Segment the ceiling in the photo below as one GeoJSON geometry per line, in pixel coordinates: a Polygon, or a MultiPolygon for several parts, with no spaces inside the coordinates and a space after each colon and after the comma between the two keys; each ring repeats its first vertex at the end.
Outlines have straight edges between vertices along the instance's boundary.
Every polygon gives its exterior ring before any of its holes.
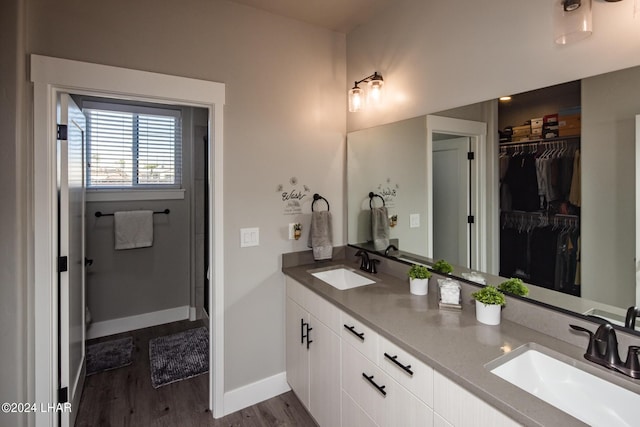
{"type": "Polygon", "coordinates": [[[347,33],[368,20],[379,11],[392,4],[394,0],[230,0],[236,3],[242,4],[259,9],[281,16],[320,26],[327,29],[343,33],[347,33]]]}

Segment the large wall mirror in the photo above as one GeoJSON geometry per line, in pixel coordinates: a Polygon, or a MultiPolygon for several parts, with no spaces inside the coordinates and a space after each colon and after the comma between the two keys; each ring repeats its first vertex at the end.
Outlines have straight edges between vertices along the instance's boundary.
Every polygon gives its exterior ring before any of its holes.
{"type": "MultiPolygon", "coordinates": [[[[371,249],[370,193],[378,194],[373,203],[384,203],[391,218],[390,241],[399,251],[392,250],[391,255],[409,262],[444,258],[456,265],[454,274],[474,270],[482,272],[489,283],[495,284],[504,279],[498,276],[504,267],[505,221],[502,216],[501,157],[541,150],[539,146],[527,147],[517,140],[510,149],[500,143],[499,131],[508,125],[519,126],[525,120],[579,105],[581,123],[578,141],[560,138],[555,145],[547,144],[545,148],[571,153],[572,158],[579,151],[580,164],[578,209],[567,211],[566,207],[555,209],[559,215],[551,225],[554,232],[574,230],[573,241],[567,239],[577,260],[570,280],[572,285],[555,290],[553,285],[531,286],[530,298],[584,315],[593,315],[621,323],[628,307],[640,304],[640,286],[636,282],[637,263],[636,258],[636,200],[636,163],[638,136],[636,123],[640,110],[640,67],[634,67],[512,97],[511,104],[523,103],[517,114],[502,107],[497,99],[349,133],[347,149],[348,215],[348,243],[371,249]],[[468,152],[473,152],[473,160],[467,161],[468,152]]],[[[526,233],[541,225],[512,218],[512,226],[526,233]]],[[[541,199],[541,210],[547,203],[541,199]]]]}

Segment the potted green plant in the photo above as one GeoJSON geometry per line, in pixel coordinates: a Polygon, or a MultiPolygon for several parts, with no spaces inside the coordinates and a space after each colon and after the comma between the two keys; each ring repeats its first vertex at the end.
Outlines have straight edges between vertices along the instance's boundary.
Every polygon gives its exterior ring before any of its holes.
{"type": "Polygon", "coordinates": [[[489,325],[496,325],[500,324],[501,307],[505,305],[506,301],[504,294],[495,287],[490,285],[488,285],[470,295],[476,300],[476,317],[479,322],[489,325]]]}
{"type": "Polygon", "coordinates": [[[433,264],[432,269],[434,272],[439,273],[444,275],[449,274],[453,272],[453,268],[452,265],[443,259],[439,260],[433,264]]]}
{"type": "Polygon", "coordinates": [[[410,281],[410,293],[417,295],[426,295],[428,292],[428,283],[431,273],[426,266],[417,264],[413,264],[409,270],[408,274],[410,281]]]}
{"type": "Polygon", "coordinates": [[[521,279],[516,278],[512,278],[503,282],[498,286],[498,290],[502,292],[507,292],[514,295],[520,296],[524,296],[528,295],[529,290],[527,286],[526,286],[521,279]]]}

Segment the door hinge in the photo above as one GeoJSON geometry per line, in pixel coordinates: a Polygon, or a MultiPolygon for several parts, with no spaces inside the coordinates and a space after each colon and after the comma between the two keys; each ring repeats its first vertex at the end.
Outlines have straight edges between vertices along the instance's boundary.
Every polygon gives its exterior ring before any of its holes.
{"type": "Polygon", "coordinates": [[[57,125],[57,140],[67,140],[68,136],[68,126],[66,125],[57,125]]]}
{"type": "Polygon", "coordinates": [[[58,403],[67,403],[68,401],[68,388],[66,387],[59,389],[58,394],[58,403]]]}
{"type": "Polygon", "coordinates": [[[471,151],[467,153],[467,156],[468,160],[474,160],[475,156],[474,152],[471,151]]]}
{"type": "Polygon", "coordinates": [[[467,219],[468,224],[473,224],[475,219],[473,215],[469,215],[467,219]]]}
{"type": "Polygon", "coordinates": [[[64,272],[68,271],[68,257],[66,256],[60,256],[58,259],[58,272],[64,272]]]}

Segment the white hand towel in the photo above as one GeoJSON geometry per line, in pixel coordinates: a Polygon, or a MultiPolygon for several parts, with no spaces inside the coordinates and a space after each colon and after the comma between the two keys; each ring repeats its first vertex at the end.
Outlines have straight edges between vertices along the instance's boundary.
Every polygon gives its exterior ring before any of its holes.
{"type": "Polygon", "coordinates": [[[140,210],[136,211],[114,212],[115,250],[129,249],[147,247],[151,247],[153,243],[153,211],[149,210],[140,210]]]}

